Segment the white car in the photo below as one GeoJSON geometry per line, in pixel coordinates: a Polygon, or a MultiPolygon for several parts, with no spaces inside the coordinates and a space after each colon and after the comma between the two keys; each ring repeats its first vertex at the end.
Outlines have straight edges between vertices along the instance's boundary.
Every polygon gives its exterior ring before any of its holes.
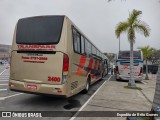
{"type": "Polygon", "coordinates": [[[8,64],[8,61],[7,60],[3,60],[2,59],[1,64],[8,64]]]}

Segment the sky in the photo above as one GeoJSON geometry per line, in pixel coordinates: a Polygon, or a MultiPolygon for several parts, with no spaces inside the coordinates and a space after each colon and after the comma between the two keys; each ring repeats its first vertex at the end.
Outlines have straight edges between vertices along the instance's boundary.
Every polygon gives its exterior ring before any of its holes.
{"type": "MultiPolygon", "coordinates": [[[[7,44],[11,45],[12,43],[13,35],[16,23],[17,23],[18,19],[26,17],[44,15],[67,15],[78,27],[90,40],[98,48],[103,52],[112,53],[117,53],[119,49],[119,41],[115,35],[115,27],[119,22],[127,20],[130,12],[134,9],[142,11],[141,20],[145,21],[149,25],[151,29],[150,36],[146,38],[142,35],[136,32],[136,41],[134,45],[134,49],[148,45],[157,49],[160,49],[160,12],[159,14],[160,8],[160,4],[159,0],[113,0],[111,3],[106,0],[0,0],[0,44],[7,44]]],[[[129,50],[130,46],[126,34],[122,34],[120,40],[120,45],[121,50],[129,50]]]]}

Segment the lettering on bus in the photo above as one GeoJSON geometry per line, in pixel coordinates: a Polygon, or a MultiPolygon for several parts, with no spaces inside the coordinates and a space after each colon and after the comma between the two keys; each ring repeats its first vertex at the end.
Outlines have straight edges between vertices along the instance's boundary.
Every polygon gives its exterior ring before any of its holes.
{"type": "Polygon", "coordinates": [[[139,72],[133,72],[134,75],[139,75],[139,72]]]}
{"type": "Polygon", "coordinates": [[[60,82],[60,77],[56,77],[48,76],[48,81],[59,82],[60,82]]]}
{"type": "Polygon", "coordinates": [[[56,49],[56,46],[54,45],[17,45],[18,49],[21,50],[51,50],[56,49]]]}
{"type": "MultiPolygon", "coordinates": [[[[123,66],[122,69],[125,70],[129,70],[130,68],[130,66],[123,66]]],[[[138,68],[135,67],[132,69],[136,70],[138,68]]]]}
{"type": "Polygon", "coordinates": [[[46,59],[47,60],[49,58],[45,57],[38,57],[30,56],[32,57],[25,56],[20,57],[23,59],[23,62],[38,63],[44,63],[46,59]],[[34,60],[34,61],[33,62],[33,60],[34,60]]]}

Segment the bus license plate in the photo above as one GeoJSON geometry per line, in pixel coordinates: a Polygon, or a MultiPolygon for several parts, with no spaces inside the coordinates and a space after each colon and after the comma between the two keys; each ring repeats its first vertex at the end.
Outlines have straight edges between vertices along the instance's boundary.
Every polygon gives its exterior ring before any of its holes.
{"type": "Polygon", "coordinates": [[[36,90],[37,89],[37,85],[33,84],[27,84],[27,88],[32,90],[36,90]]]}

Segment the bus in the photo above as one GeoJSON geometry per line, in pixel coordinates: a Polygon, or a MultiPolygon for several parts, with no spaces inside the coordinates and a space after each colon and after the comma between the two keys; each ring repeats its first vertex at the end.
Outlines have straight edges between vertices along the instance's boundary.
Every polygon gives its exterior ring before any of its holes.
{"type": "MultiPolygon", "coordinates": [[[[130,78],[130,51],[128,50],[129,51],[125,50],[127,51],[120,51],[117,57],[116,64],[115,72],[116,78],[117,80],[121,79],[122,80],[129,80],[130,78]]],[[[143,79],[143,56],[142,51],[138,50],[137,51],[133,51],[133,65],[134,63],[133,70],[133,75],[135,80],[138,81],[142,81],[143,79]]]]}
{"type": "Polygon", "coordinates": [[[90,85],[101,79],[103,77],[109,73],[106,71],[107,63],[107,59],[105,55],[85,36],[67,16],[63,15],[52,15],[48,16],[37,16],[25,18],[18,20],[15,30],[13,39],[11,55],[10,77],[9,84],[9,90],[14,91],[36,94],[45,94],[58,96],[69,97],[78,93],[81,91],[87,93],[90,87],[90,85]]]}

